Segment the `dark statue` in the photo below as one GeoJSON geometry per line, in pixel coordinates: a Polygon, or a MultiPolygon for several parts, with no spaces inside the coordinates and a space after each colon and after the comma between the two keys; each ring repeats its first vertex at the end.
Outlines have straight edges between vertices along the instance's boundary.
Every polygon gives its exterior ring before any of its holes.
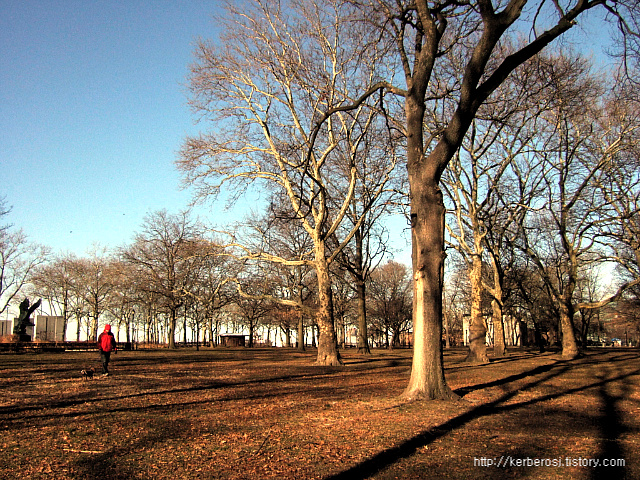
{"type": "Polygon", "coordinates": [[[33,312],[40,306],[42,298],[30,306],[30,301],[26,298],[20,303],[19,308],[20,312],[13,331],[14,335],[20,335],[21,339],[26,335],[26,330],[28,326],[34,326],[35,324],[31,322],[30,317],[33,312]]]}

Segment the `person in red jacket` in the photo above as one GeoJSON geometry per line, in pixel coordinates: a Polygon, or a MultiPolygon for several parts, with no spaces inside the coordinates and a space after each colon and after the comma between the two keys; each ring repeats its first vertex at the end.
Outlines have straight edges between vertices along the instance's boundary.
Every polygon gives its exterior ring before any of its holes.
{"type": "Polygon", "coordinates": [[[111,326],[108,324],[106,324],[102,333],[98,337],[97,343],[98,345],[98,349],[100,352],[100,356],[102,364],[102,370],[103,376],[109,376],[108,368],[108,364],[110,359],[111,351],[116,352],[117,346],[115,338],[111,330],[111,326]]]}

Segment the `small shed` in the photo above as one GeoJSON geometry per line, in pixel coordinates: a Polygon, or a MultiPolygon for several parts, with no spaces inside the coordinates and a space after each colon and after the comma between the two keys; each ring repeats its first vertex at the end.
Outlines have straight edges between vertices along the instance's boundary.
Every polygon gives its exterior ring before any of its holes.
{"type": "Polygon", "coordinates": [[[231,347],[245,347],[246,343],[244,334],[220,334],[220,342],[222,346],[231,347]]]}

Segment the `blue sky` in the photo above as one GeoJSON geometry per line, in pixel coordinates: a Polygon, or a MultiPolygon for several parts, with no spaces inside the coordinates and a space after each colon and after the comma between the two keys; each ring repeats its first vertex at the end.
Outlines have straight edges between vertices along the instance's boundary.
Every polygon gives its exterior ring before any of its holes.
{"type": "MultiPolygon", "coordinates": [[[[114,248],[128,244],[140,230],[146,214],[162,209],[175,213],[187,207],[192,193],[180,189],[180,176],[173,164],[186,135],[196,133],[199,128],[187,104],[186,78],[197,38],[216,38],[215,16],[223,13],[221,0],[102,1],[84,0],[0,0],[0,194],[12,208],[8,221],[16,228],[22,228],[32,241],[51,247],[54,253],[88,254],[96,246],[114,248]]],[[[228,225],[250,207],[245,201],[230,212],[203,206],[195,213],[210,224],[228,225]]],[[[406,222],[400,217],[397,230],[402,231],[406,222]]],[[[409,252],[397,260],[410,262],[409,252]]],[[[405,241],[400,241],[400,248],[407,249],[405,241]]]]}
{"type": "Polygon", "coordinates": [[[128,243],[148,212],[165,208],[171,212],[186,208],[191,196],[190,192],[180,190],[180,177],[173,164],[185,135],[197,131],[187,103],[186,79],[196,37],[215,37],[213,16],[221,11],[217,1],[62,1],[0,0],[0,194],[13,209],[8,219],[16,228],[22,228],[33,241],[50,246],[56,252],[86,253],[95,242],[107,247],[116,247],[128,243]]]}

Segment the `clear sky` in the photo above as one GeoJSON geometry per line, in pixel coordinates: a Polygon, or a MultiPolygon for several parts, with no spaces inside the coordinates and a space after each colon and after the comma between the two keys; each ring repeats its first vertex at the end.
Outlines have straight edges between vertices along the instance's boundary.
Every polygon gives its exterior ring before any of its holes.
{"type": "Polygon", "coordinates": [[[213,16],[221,11],[217,0],[130,0],[124,1],[50,0],[0,0],[0,194],[13,209],[8,221],[26,232],[32,241],[53,247],[54,252],[73,252],[82,256],[96,243],[106,247],[115,247],[128,243],[140,228],[146,213],[165,208],[173,213],[185,208],[190,200],[190,192],[180,190],[180,178],[173,163],[186,134],[195,132],[194,119],[187,104],[186,79],[196,37],[215,38],[213,16]]]}

